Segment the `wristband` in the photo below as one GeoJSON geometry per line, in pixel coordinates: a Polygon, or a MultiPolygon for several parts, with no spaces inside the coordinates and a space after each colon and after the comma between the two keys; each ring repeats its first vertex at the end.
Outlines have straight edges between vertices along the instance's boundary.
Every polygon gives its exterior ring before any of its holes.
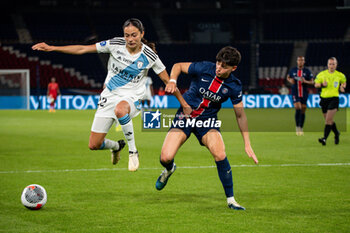
{"type": "Polygon", "coordinates": [[[177,82],[178,81],[174,79],[170,79],[169,82],[172,82],[176,84],[177,82]]]}

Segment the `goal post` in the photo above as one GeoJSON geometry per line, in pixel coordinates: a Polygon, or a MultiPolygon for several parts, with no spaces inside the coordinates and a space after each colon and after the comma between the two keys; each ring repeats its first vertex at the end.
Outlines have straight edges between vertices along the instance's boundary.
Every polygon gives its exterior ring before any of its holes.
{"type": "Polygon", "coordinates": [[[30,69],[0,69],[0,109],[25,109],[30,110],[30,69]]]}

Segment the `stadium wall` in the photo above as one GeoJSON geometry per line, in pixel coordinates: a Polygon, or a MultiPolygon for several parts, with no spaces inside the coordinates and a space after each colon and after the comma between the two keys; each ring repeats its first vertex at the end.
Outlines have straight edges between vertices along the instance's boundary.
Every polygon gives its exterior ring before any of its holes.
{"type": "MultiPolygon", "coordinates": [[[[246,108],[293,108],[292,95],[278,95],[270,94],[252,95],[243,95],[243,103],[246,108]]],[[[99,95],[63,95],[58,97],[56,104],[57,109],[74,109],[79,110],[92,109],[96,109],[98,105],[99,95]]],[[[162,96],[154,95],[151,101],[151,108],[177,108],[180,106],[175,96],[162,96]]],[[[41,110],[49,109],[49,104],[46,95],[40,96],[30,96],[30,109],[34,110],[43,109],[41,110]]],[[[0,96],[0,109],[18,109],[19,104],[17,102],[22,100],[17,97],[11,96],[0,96]]],[[[319,108],[319,104],[320,98],[318,94],[310,94],[307,103],[308,108],[319,108]]],[[[339,106],[342,108],[350,108],[350,94],[340,94],[340,102],[339,106]]],[[[229,100],[222,104],[222,108],[232,108],[232,102],[229,100]]]]}

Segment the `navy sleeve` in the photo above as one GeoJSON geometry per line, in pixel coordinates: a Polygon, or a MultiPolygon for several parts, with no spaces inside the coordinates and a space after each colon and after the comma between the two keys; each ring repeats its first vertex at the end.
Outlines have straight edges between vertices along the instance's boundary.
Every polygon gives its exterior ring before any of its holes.
{"type": "Polygon", "coordinates": [[[202,62],[194,62],[190,65],[188,70],[188,74],[193,75],[197,75],[201,74],[207,70],[208,69],[208,65],[212,64],[210,62],[206,62],[204,61],[202,62]]]}
{"type": "Polygon", "coordinates": [[[305,79],[310,80],[312,80],[314,78],[312,73],[308,68],[307,70],[307,78],[305,79]]]}
{"type": "Polygon", "coordinates": [[[242,100],[242,88],[240,85],[240,87],[234,90],[230,98],[233,105],[235,105],[241,102],[242,100]]]}

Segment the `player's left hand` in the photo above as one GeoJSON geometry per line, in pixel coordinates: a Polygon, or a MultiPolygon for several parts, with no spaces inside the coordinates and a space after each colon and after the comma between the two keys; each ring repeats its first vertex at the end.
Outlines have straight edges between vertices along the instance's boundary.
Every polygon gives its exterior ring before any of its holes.
{"type": "Polygon", "coordinates": [[[258,160],[250,144],[249,145],[245,145],[245,151],[249,157],[253,159],[256,165],[257,163],[258,165],[258,160]]]}
{"type": "Polygon", "coordinates": [[[175,92],[177,87],[176,88],[176,83],[172,82],[168,82],[165,88],[165,92],[172,94],[175,92]]]}

